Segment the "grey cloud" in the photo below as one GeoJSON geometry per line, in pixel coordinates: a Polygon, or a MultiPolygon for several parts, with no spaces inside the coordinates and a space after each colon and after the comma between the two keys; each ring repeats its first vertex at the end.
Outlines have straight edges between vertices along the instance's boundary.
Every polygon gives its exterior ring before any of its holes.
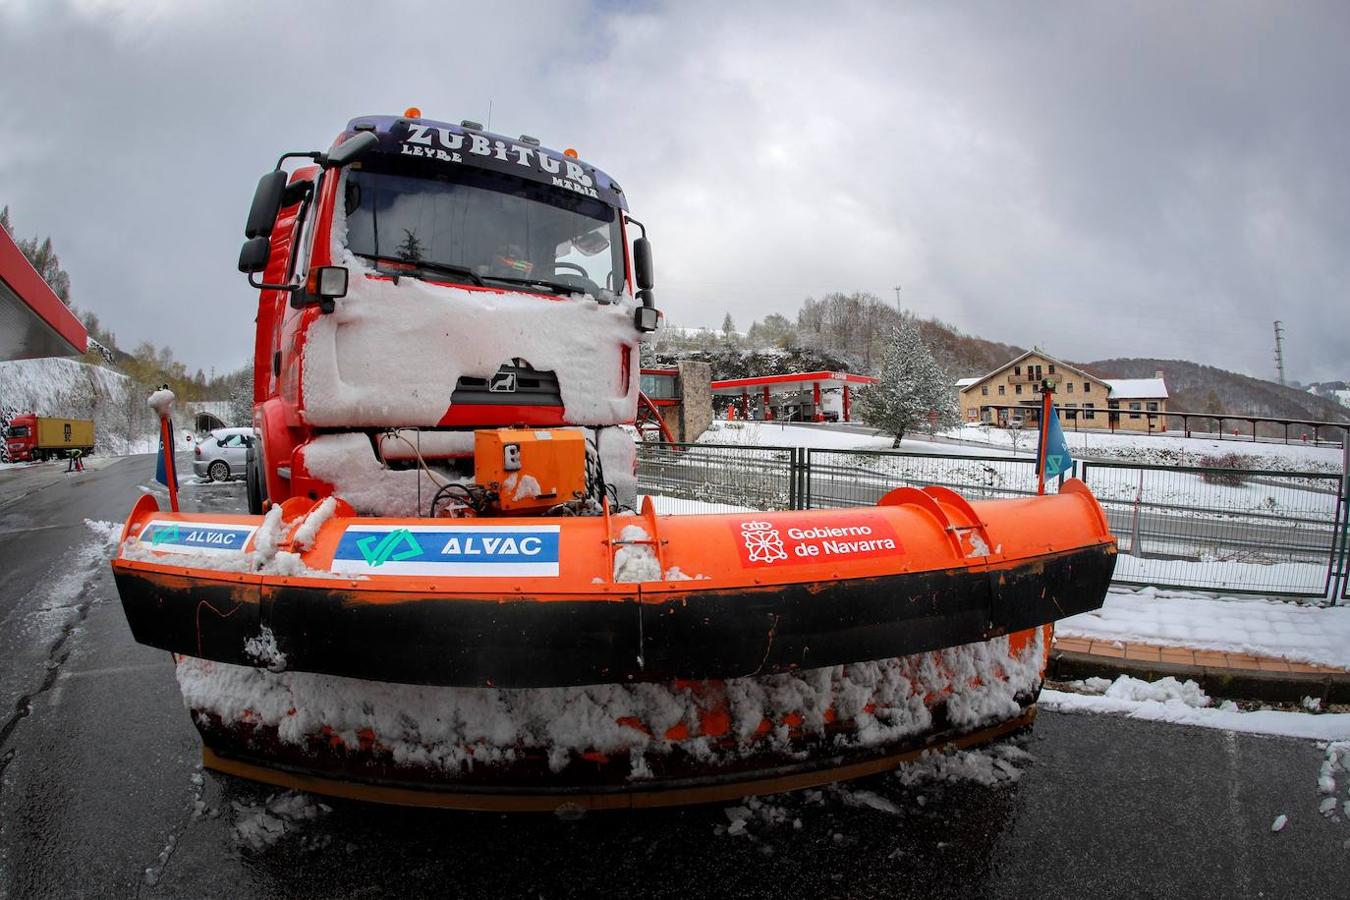
{"type": "Polygon", "coordinates": [[[1345,378],[1350,339],[1339,311],[1350,271],[1343,246],[1350,215],[1350,123],[1341,108],[1350,84],[1350,17],[1341,6],[1073,4],[929,7],[853,4],[828,12],[818,4],[528,5],[488,13],[436,4],[229,5],[153,6],[110,3],[30,4],[0,12],[0,193],[25,231],[52,232],[72,273],[78,303],[97,310],[125,339],[170,343],[193,364],[234,367],[250,354],[252,296],[232,266],[251,185],[280,150],[324,146],[349,116],[419,105],[429,116],[485,118],[491,100],[494,127],[572,147],[619,178],[656,242],[661,301],[674,323],[717,325],[728,309],[742,325],[773,311],[791,313],[808,293],[903,286],[904,303],[978,334],[1083,359],[1117,355],[1178,356],[1269,376],[1270,319],[1285,320],[1294,378],[1345,378]]]}

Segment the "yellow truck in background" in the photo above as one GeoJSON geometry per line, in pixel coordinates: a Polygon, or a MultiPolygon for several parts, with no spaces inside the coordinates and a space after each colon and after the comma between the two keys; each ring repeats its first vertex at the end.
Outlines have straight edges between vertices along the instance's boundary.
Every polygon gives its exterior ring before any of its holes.
{"type": "Polygon", "coordinates": [[[93,452],[95,438],[93,421],[87,420],[36,416],[32,414],[14,416],[6,429],[5,444],[9,459],[14,462],[38,461],[69,456],[73,450],[79,449],[84,456],[93,452]]]}

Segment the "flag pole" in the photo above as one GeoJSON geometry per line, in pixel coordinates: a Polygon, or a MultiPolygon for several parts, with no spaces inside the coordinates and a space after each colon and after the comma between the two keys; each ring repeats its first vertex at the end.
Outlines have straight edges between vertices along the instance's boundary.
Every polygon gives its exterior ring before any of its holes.
{"type": "Polygon", "coordinates": [[[171,509],[175,513],[179,512],[179,507],[177,489],[178,487],[174,454],[175,445],[171,417],[175,396],[166,383],[158,390],[154,391],[148,399],[148,404],[160,417],[160,439],[161,443],[159,456],[163,466],[163,482],[168,487],[171,509]]]}
{"type": "Polygon", "coordinates": [[[1053,391],[1047,378],[1041,382],[1042,404],[1039,432],[1039,440],[1037,456],[1038,495],[1045,495],[1045,474],[1049,416],[1053,414],[1053,391]]]}
{"type": "Polygon", "coordinates": [[[175,513],[179,512],[176,469],[176,462],[174,458],[174,438],[172,432],[172,423],[168,415],[162,415],[161,420],[161,451],[164,455],[165,461],[165,470],[170,501],[171,511],[175,513]]]}

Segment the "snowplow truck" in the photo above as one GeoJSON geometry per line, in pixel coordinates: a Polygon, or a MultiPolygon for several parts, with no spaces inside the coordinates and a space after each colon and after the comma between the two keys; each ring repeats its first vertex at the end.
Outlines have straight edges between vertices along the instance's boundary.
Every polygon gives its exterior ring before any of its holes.
{"type": "Polygon", "coordinates": [[[257,185],[238,265],[258,290],[253,453],[247,464],[250,514],[164,510],[150,493],[135,501],[111,565],[129,627],[138,642],[175,653],[175,672],[210,768],[271,784],[378,802],[490,810],[616,809],[704,802],[802,788],[879,772],[936,747],[968,746],[1029,726],[1043,679],[1055,620],[1101,606],[1117,556],[1106,518],[1085,483],[1068,478],[1057,494],[970,502],[946,487],[894,486],[871,507],[662,515],[651,495],[636,503],[634,420],[641,404],[638,343],[657,326],[650,245],[616,181],[574,154],[487,132],[474,122],[442,123],[407,114],[352,119],[327,152],[285,153],[257,185]]]}
{"type": "Polygon", "coordinates": [[[571,510],[606,498],[618,508],[634,505],[634,446],[624,426],[636,417],[639,392],[638,339],[657,327],[650,246],[643,226],[627,215],[624,193],[614,180],[570,151],[550,151],[533,138],[492,135],[471,121],[452,124],[407,116],[353,118],[329,153],[288,153],[260,180],[249,212],[239,266],[259,292],[254,368],[256,445],[246,466],[249,509],[257,515],[268,501],[340,495],[361,514],[443,516],[462,510],[507,515],[571,510]],[[281,166],[295,157],[308,161],[288,173],[281,166]],[[516,429],[476,438],[478,429],[516,429]]]}

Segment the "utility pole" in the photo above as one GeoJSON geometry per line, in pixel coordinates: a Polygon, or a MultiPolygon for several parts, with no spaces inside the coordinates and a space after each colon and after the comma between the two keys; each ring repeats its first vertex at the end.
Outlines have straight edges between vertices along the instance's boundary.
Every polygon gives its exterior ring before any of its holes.
{"type": "Polygon", "coordinates": [[[901,290],[901,286],[898,285],[893,288],[896,294],[897,313],[903,313],[901,306],[900,294],[901,290]]]}
{"type": "Polygon", "coordinates": [[[1276,320],[1274,324],[1275,348],[1275,361],[1278,377],[1279,384],[1286,385],[1286,380],[1283,351],[1283,334],[1282,321],[1276,320]]]}

